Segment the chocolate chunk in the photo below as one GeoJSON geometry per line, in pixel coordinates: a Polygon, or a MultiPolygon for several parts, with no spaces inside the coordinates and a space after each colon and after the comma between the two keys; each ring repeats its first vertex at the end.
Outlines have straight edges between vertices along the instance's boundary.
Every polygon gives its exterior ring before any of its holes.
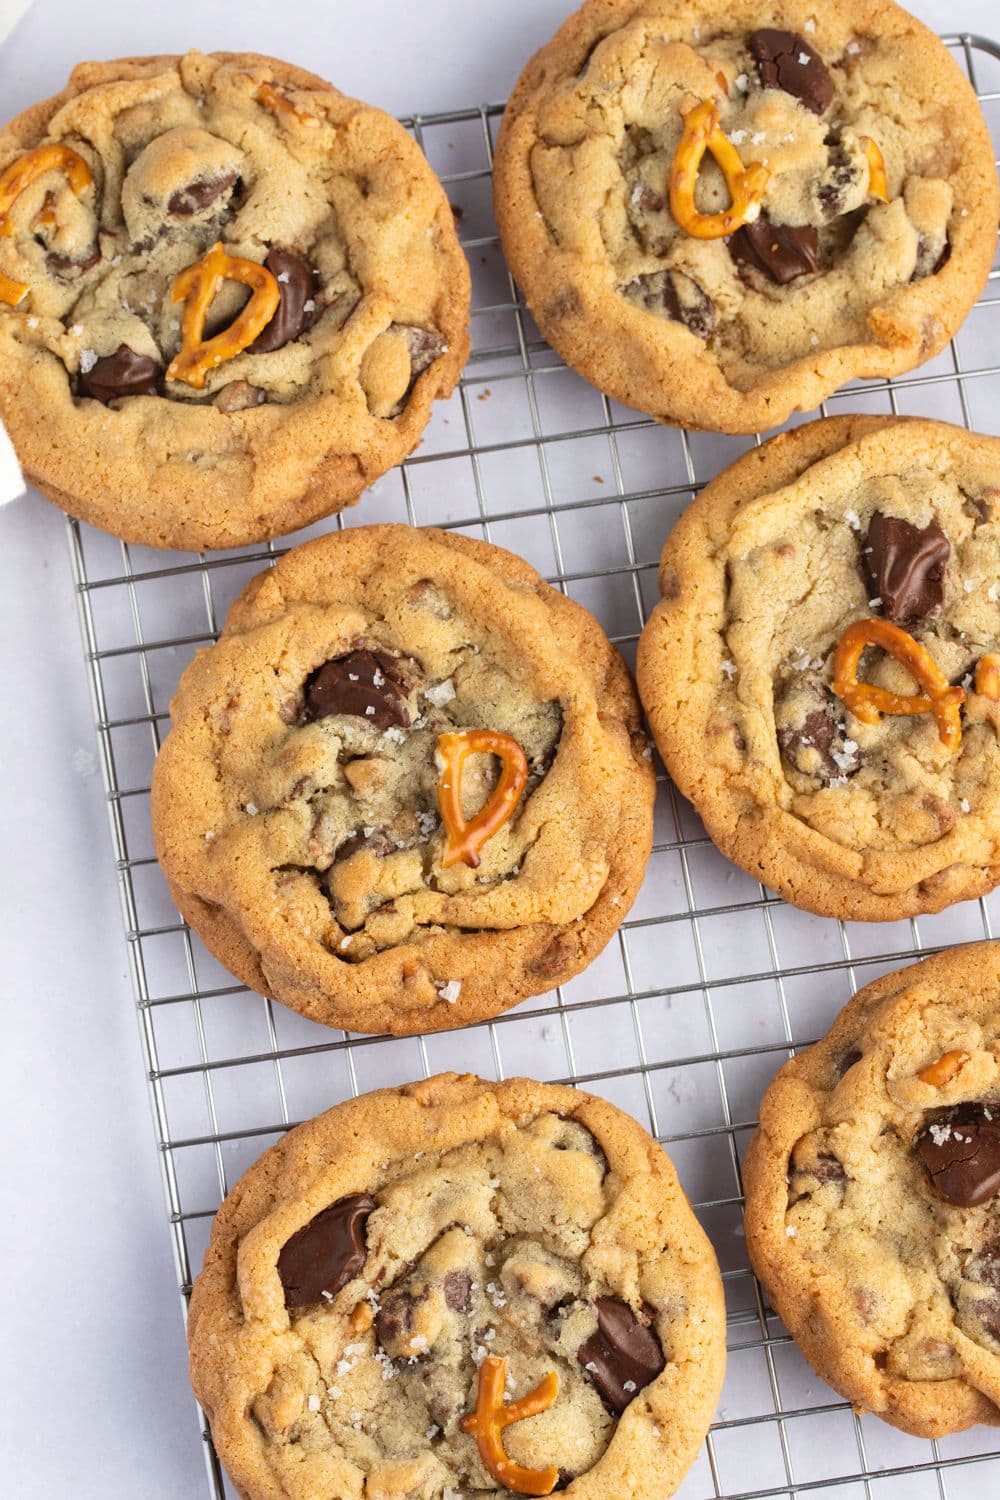
{"type": "Polygon", "coordinates": [[[814,114],[823,114],[832,101],[834,93],[833,81],[821,57],[803,37],[790,31],[762,27],[750,35],[749,42],[750,52],[758,67],[763,87],[783,90],[798,99],[814,114]]]}
{"type": "Polygon", "coordinates": [[[912,281],[923,279],[940,271],[949,260],[951,255],[950,241],[946,238],[943,244],[921,234],[918,238],[915,268],[911,277],[912,281]]]}
{"type": "Polygon", "coordinates": [[[928,1173],[936,1193],[947,1202],[964,1207],[974,1206],[993,1198],[1000,1189],[1000,1102],[993,1106],[972,1101],[931,1113],[914,1142],[914,1151],[928,1173]]]}
{"type": "Polygon", "coordinates": [[[81,369],[78,379],[78,393],[106,404],[117,397],[157,394],[161,370],[159,364],[151,357],[139,355],[123,342],[113,355],[98,358],[86,373],[81,369]]]}
{"type": "Polygon", "coordinates": [[[443,1283],[445,1302],[450,1309],[457,1311],[468,1311],[471,1304],[472,1277],[465,1271],[449,1271],[444,1276],[443,1283]]]}
{"type": "Polygon", "coordinates": [[[217,178],[194,181],[173,193],[167,202],[167,209],[170,214],[183,217],[189,217],[201,212],[215,202],[218,198],[235,184],[238,174],[234,171],[217,178]]]}
{"type": "Polygon", "coordinates": [[[820,1183],[834,1182],[846,1180],[847,1174],[840,1160],[829,1153],[820,1153],[813,1162],[806,1165],[800,1165],[795,1169],[797,1174],[811,1176],[820,1183]]]}
{"type": "Polygon", "coordinates": [[[777,285],[787,285],[800,276],[816,272],[818,265],[818,232],[814,226],[794,226],[774,224],[764,212],[758,219],[741,227],[729,240],[730,254],[739,267],[752,267],[777,285]]]}
{"type": "Polygon", "coordinates": [[[816,198],[824,218],[828,220],[834,219],[844,212],[849,193],[856,187],[860,177],[860,165],[849,157],[842,144],[835,138],[828,142],[831,148],[827,167],[816,189],[816,198]]]}
{"type": "Polygon", "coordinates": [[[577,1361],[588,1371],[606,1406],[618,1415],[625,1410],[637,1393],[659,1375],[665,1364],[663,1353],[655,1336],[635,1315],[629,1306],[616,1298],[603,1297],[596,1300],[598,1330],[577,1349],[577,1361]]]}
{"type": "Polygon", "coordinates": [[[447,347],[443,338],[438,331],[415,325],[393,324],[392,328],[403,333],[409,351],[411,366],[411,382],[445,352],[447,347]]]}
{"type": "Polygon", "coordinates": [[[856,743],[846,738],[843,715],[837,700],[823,682],[806,678],[789,680],[775,705],[776,736],[781,756],[789,766],[801,774],[831,781],[855,774],[860,767],[860,751],[856,743]]]}
{"type": "Polygon", "coordinates": [[[644,274],[619,289],[623,295],[644,310],[678,321],[698,337],[707,340],[714,330],[716,323],[716,312],[713,302],[695,281],[683,273],[664,270],[644,274]]]}
{"type": "Polygon", "coordinates": [[[278,280],[280,298],[278,308],[263,330],[249,346],[249,353],[272,352],[295,340],[310,322],[312,309],[307,310],[306,304],[314,299],[315,288],[314,273],[305,261],[292,251],[275,247],[270,250],[264,260],[264,265],[278,280]]]}
{"type": "Polygon", "coordinates": [[[361,849],[366,848],[380,858],[392,852],[395,846],[384,830],[372,830],[368,832],[361,828],[337,846],[334,856],[334,863],[346,860],[361,849]]]}
{"type": "Polygon", "coordinates": [[[368,1194],[356,1194],[340,1200],[317,1215],[285,1243],[278,1257],[278,1273],[284,1288],[286,1308],[311,1306],[323,1300],[323,1292],[334,1295],[362,1270],[366,1257],[365,1224],[377,1204],[368,1194]]]}
{"type": "Polygon", "coordinates": [[[56,274],[64,275],[73,271],[84,272],[90,269],[101,260],[101,250],[99,245],[95,243],[82,257],[76,258],[54,251],[48,252],[46,256],[46,266],[56,274]]]}
{"type": "Polygon", "coordinates": [[[964,1279],[987,1288],[988,1296],[984,1298],[977,1298],[974,1303],[975,1313],[986,1330],[994,1339],[1000,1341],[1000,1240],[989,1245],[967,1264],[964,1270],[964,1279]]]}
{"type": "Polygon", "coordinates": [[[312,721],[340,714],[362,717],[374,728],[383,731],[392,726],[408,727],[411,721],[405,698],[408,687],[400,660],[382,651],[356,650],[343,657],[328,661],[310,676],[305,685],[306,717],[312,721]]]}
{"type": "Polygon", "coordinates": [[[882,613],[893,623],[904,626],[925,617],[940,607],[943,601],[945,569],[950,553],[950,544],[941,527],[935,521],[920,529],[904,519],[875,512],[870,523],[863,551],[865,567],[875,594],[880,598],[882,613]]]}
{"type": "Polygon", "coordinates": [[[838,1073],[841,1078],[845,1076],[847,1072],[861,1060],[863,1054],[858,1049],[852,1049],[843,1055],[838,1064],[838,1073]]]}

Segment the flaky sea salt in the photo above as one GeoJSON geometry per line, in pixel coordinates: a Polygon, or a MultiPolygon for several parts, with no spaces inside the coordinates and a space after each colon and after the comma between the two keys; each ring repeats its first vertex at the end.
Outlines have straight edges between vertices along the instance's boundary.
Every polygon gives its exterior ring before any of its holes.
{"type": "Polygon", "coordinates": [[[308,1397],[308,1407],[311,1412],[319,1412],[321,1408],[321,1403],[320,1399],[317,1395],[313,1394],[308,1397]]]}
{"type": "Polygon", "coordinates": [[[449,980],[449,981],[436,983],[436,987],[440,998],[450,1004],[454,1004],[457,1000],[461,991],[462,983],[460,980],[449,980]]]}
{"type": "Polygon", "coordinates": [[[960,800],[959,806],[963,814],[967,814],[970,812],[971,808],[970,802],[965,798],[960,800]]]}
{"type": "Polygon", "coordinates": [[[720,663],[720,668],[722,672],[728,679],[732,680],[738,674],[738,669],[735,663],[731,660],[725,659],[720,663]]]}
{"type": "Polygon", "coordinates": [[[256,816],[259,810],[257,806],[252,802],[246,802],[245,809],[248,816],[256,816]]]}
{"type": "Polygon", "coordinates": [[[396,726],[391,726],[383,732],[383,737],[391,743],[396,744],[402,744],[405,740],[405,735],[402,729],[396,726]]]}
{"type": "Polygon", "coordinates": [[[861,522],[857,512],[853,509],[847,509],[844,514],[844,520],[853,531],[861,531],[861,522]]]}
{"type": "Polygon", "coordinates": [[[98,361],[98,354],[92,349],[86,348],[81,352],[79,364],[80,371],[85,374],[90,372],[94,367],[98,361]]]}
{"type": "Polygon", "coordinates": [[[788,1225],[785,1232],[788,1238],[793,1238],[797,1236],[797,1229],[795,1226],[788,1225]]]}
{"type": "Polygon", "coordinates": [[[749,88],[749,79],[747,73],[739,73],[734,80],[734,85],[737,90],[742,93],[746,93],[749,88]]]}
{"type": "Polygon", "coordinates": [[[425,696],[433,704],[438,707],[442,707],[456,697],[456,691],[452,679],[447,679],[425,690],[425,696]]]}

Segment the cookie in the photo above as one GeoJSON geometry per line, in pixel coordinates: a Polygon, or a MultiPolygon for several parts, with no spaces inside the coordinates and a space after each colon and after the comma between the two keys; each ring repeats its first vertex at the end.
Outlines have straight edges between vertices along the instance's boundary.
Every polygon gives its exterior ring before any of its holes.
{"type": "Polygon", "coordinates": [[[0,409],[30,481],[64,509],[131,542],[187,549],[231,547],[289,532],[354,502],[371,482],[413,450],[435,398],[451,393],[467,353],[470,282],[445,194],[416,144],[397,122],[296,67],[252,54],[191,54],[80,64],[61,93],[21,114],[0,132],[0,409]]]}
{"type": "Polygon", "coordinates": [[[950,950],[867,985],[850,1002],[824,1039],[786,1063],[766,1092],[745,1167],[747,1243],[753,1265],[776,1310],[817,1372],[859,1410],[872,1411],[896,1427],[923,1437],[941,1437],[979,1423],[1000,1426],[1000,943],[984,942],[950,950]]]}
{"type": "Polygon", "coordinates": [[[1000,441],[929,421],[846,417],[809,424],[749,452],[710,483],[675,526],[661,557],[659,602],[641,637],[636,674],[649,722],[667,766],[724,854],[796,905],[829,917],[885,921],[933,911],[993,889],[1000,873],[1000,441]]]}
{"type": "Polygon", "coordinates": [[[997,242],[998,195],[993,146],[973,91],[940,40],[890,0],[815,4],[813,0],[735,0],[722,11],[699,0],[588,0],[524,69],[506,109],[495,160],[496,213],[507,258],[542,334],[569,364],[605,393],[664,422],[734,433],[778,427],[793,411],[808,410],[855,377],[898,375],[940,352],[986,284],[997,242]]]}
{"type": "Polygon", "coordinates": [[[449,1074],[345,1102],[290,1132],[251,1167],[220,1208],[190,1309],[191,1376],[221,1458],[245,1500],[460,1500],[563,1491],[573,1500],[663,1500],[679,1483],[704,1437],[721,1387],[725,1356],[724,1308],[719,1266],[664,1153],[636,1122],[609,1104],[573,1089],[520,1079],[499,1083],[449,1074]]]}
{"type": "Polygon", "coordinates": [[[416,1033],[478,1021],[564,981],[585,966],[614,934],[638,891],[651,845],[654,778],[638,702],[624,663],[587,611],[546,584],[527,564],[497,547],[442,531],[379,526],[342,531],[299,547],[250,583],[230,612],[220,641],[186,669],[171,707],[173,726],[154,767],[152,806],[156,850],[180,910],[214,953],[247,985],[325,1023],[368,1032],[416,1033]]]}

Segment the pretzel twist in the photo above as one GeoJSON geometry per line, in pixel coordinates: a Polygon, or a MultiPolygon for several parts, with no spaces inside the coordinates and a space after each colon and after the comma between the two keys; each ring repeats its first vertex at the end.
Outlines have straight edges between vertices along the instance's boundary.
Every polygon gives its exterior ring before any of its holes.
{"type": "Polygon", "coordinates": [[[688,234],[699,239],[714,239],[729,235],[746,223],[754,222],[759,216],[764,189],[771,175],[769,169],[757,161],[745,166],[736,148],[721,129],[719,107],[710,101],[701,101],[684,116],[684,130],[676,152],[671,172],[669,195],[671,212],[678,225],[688,234]],[[732,201],[729,209],[712,215],[700,214],[695,203],[695,191],[700,167],[706,151],[712,155],[723,173],[732,201]]]}
{"type": "Polygon", "coordinates": [[[79,196],[93,181],[93,175],[89,166],[82,156],[71,147],[62,143],[51,143],[34,148],[12,162],[0,176],[0,236],[10,236],[15,229],[8,215],[17,198],[42,175],[52,170],[62,170],[73,191],[79,196]]]}
{"type": "Polygon", "coordinates": [[[869,165],[869,194],[885,202],[889,202],[888,184],[884,158],[881,149],[871,137],[859,136],[869,165]]]}
{"type": "Polygon", "coordinates": [[[515,1493],[533,1496],[549,1496],[558,1481],[559,1469],[532,1470],[522,1467],[506,1456],[501,1435],[504,1428],[550,1408],[556,1400],[559,1386],[557,1372],[549,1372],[533,1392],[505,1406],[506,1359],[488,1355],[480,1367],[475,1413],[464,1416],[460,1424],[463,1431],[475,1436],[480,1457],[488,1471],[504,1486],[515,1493]]]}
{"type": "Polygon", "coordinates": [[[937,726],[939,737],[950,753],[957,753],[961,739],[960,706],[966,696],[964,689],[950,684],[924,646],[899,627],[886,620],[871,618],[854,622],[844,631],[837,648],[834,661],[833,690],[862,723],[877,724],[881,714],[896,715],[933,713],[937,726]],[[867,645],[878,645],[908,669],[924,690],[923,695],[901,695],[856,679],[861,656],[867,645]]]}
{"type": "Polygon", "coordinates": [[[209,371],[247,348],[270,321],[279,306],[280,290],[275,276],[263,265],[228,254],[218,241],[202,259],[181,271],[173,282],[172,301],[185,301],[182,325],[182,346],[166,371],[168,379],[181,381],[197,389],[203,388],[209,371]],[[252,296],[230,325],[208,340],[203,337],[206,317],[221,283],[227,279],[236,280],[251,288],[252,296]]]}
{"type": "Polygon", "coordinates": [[[975,682],[975,690],[978,694],[991,699],[1000,701],[1000,655],[993,653],[986,653],[981,658],[976,667],[975,682]]]}
{"type": "Polygon", "coordinates": [[[442,763],[438,789],[439,806],[447,837],[441,865],[446,868],[462,861],[474,869],[481,863],[479,850],[512,816],[527,784],[528,764],[523,750],[516,740],[503,733],[481,729],[439,735],[438,750],[442,763]],[[464,763],[468,755],[487,752],[496,756],[502,761],[501,776],[491,797],[470,822],[466,823],[462,809],[462,779],[464,763]]]}

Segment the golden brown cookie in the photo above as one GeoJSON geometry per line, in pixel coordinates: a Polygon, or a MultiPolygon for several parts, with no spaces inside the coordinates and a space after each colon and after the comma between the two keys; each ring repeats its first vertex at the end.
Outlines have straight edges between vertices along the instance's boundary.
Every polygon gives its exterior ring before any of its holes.
{"type": "Polygon", "coordinates": [[[524,69],[507,106],[495,161],[495,202],[505,253],[542,333],[571,366],[607,394],[667,422],[734,433],[778,427],[793,411],[808,410],[854,377],[898,375],[940,352],[987,282],[996,245],[998,197],[993,147],[973,90],[939,39],[890,0],[816,4],[811,0],[735,0],[721,10],[698,0],[588,0],[524,69]]]}
{"type": "Polygon", "coordinates": [[[409,1034],[478,1021],[562,982],[586,966],[617,929],[637,893],[651,846],[654,779],[639,707],[627,669],[592,617],[512,555],[488,544],[441,531],[381,526],[346,530],[298,547],[251,582],[232,608],[220,641],[187,668],[172,705],[173,727],[154,766],[152,809],[157,852],[180,910],[216,955],[247,984],[325,1023],[364,1031],[409,1034]]]}
{"type": "Polygon", "coordinates": [[[356,501],[366,486],[411,451],[428,419],[432,399],[451,392],[468,351],[469,275],[444,192],[413,139],[394,120],[295,67],[250,53],[192,54],[79,65],[62,93],[15,118],[0,134],[0,408],[30,482],[66,510],[132,542],[191,549],[235,546],[289,532],[356,501]]]}
{"type": "Polygon", "coordinates": [[[705,1435],[720,1389],[725,1359],[724,1309],[719,1266],[664,1153],[637,1123],[602,1099],[521,1078],[497,1084],[446,1073],[428,1081],[351,1099],[292,1131],[251,1167],[220,1208],[190,1309],[191,1376],[222,1460],[245,1500],[459,1500],[550,1493],[556,1485],[571,1500],[661,1500],[675,1490],[705,1435]]]}
{"type": "Polygon", "coordinates": [[[823,1040],[786,1063],[765,1094],[746,1162],[746,1236],[753,1265],[777,1311],[818,1373],[860,1410],[873,1411],[895,1426],[923,1437],[938,1437],[981,1423],[1000,1426],[1000,943],[986,942],[954,949],[869,984],[852,999],[823,1040]]]}
{"type": "Polygon", "coordinates": [[[1000,870],[1000,441],[929,421],[847,417],[808,424],[744,455],[710,484],[680,519],[661,554],[659,602],[640,640],[636,672],[653,734],[679,789],[691,799],[722,852],[795,904],[827,916],[882,921],[933,911],[994,888],[1000,870]]]}

